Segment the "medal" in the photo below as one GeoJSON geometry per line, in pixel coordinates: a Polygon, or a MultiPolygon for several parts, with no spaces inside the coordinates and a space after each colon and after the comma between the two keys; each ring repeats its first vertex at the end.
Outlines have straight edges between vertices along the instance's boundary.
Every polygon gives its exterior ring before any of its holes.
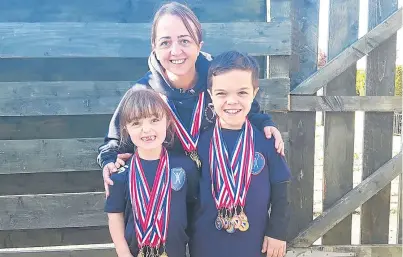
{"type": "Polygon", "coordinates": [[[239,215],[234,215],[231,220],[231,222],[234,226],[235,229],[239,229],[241,223],[241,219],[237,216],[239,215]]]}
{"type": "Polygon", "coordinates": [[[130,199],[132,204],[134,219],[134,226],[137,241],[140,250],[137,257],[153,257],[158,255],[157,247],[162,243],[165,244],[166,240],[170,213],[171,191],[171,174],[169,166],[169,157],[165,148],[163,148],[157,168],[156,173],[152,187],[150,187],[146,179],[144,171],[137,151],[132,159],[129,177],[129,187],[130,199]],[[144,254],[144,249],[147,252],[144,254]]]}
{"type": "Polygon", "coordinates": [[[248,221],[246,221],[242,220],[240,225],[239,228],[240,231],[243,232],[247,231],[249,227],[249,225],[248,221]]]}
{"type": "Polygon", "coordinates": [[[193,151],[188,153],[189,156],[192,160],[193,161],[195,162],[198,169],[202,168],[201,167],[201,162],[199,157],[197,153],[197,151],[193,151]]]}
{"type": "Polygon", "coordinates": [[[192,123],[190,131],[187,131],[183,124],[184,124],[180,118],[175,106],[173,102],[164,95],[160,94],[162,98],[167,104],[172,114],[174,121],[175,132],[181,143],[184,150],[196,164],[199,169],[201,166],[201,162],[199,157],[196,151],[200,133],[200,129],[202,121],[205,102],[204,92],[199,94],[198,100],[194,108],[191,119],[192,123]]]}
{"type": "Polygon", "coordinates": [[[222,227],[217,225],[217,218],[215,223],[217,229],[224,229],[229,233],[234,233],[236,229],[243,231],[249,230],[249,223],[247,217],[243,210],[251,179],[251,175],[254,156],[253,127],[247,119],[235,145],[232,155],[229,154],[222,137],[219,120],[217,118],[210,145],[209,153],[210,171],[212,192],[216,205],[217,209],[225,209],[225,217],[223,218],[222,227]],[[237,206],[241,207],[241,212],[237,215],[237,206]]]}
{"type": "Polygon", "coordinates": [[[139,254],[138,252],[137,257],[144,257],[144,254],[143,249],[139,249],[139,254]]]}
{"type": "Polygon", "coordinates": [[[168,253],[167,255],[166,250],[165,243],[163,246],[163,253],[159,256],[162,257],[168,257],[168,253]]]}
{"type": "Polygon", "coordinates": [[[221,230],[223,227],[223,221],[222,219],[218,214],[217,217],[215,221],[215,226],[217,230],[221,230]]]}
{"type": "Polygon", "coordinates": [[[227,227],[226,231],[231,234],[235,232],[235,229],[233,224],[231,221],[228,223],[228,227],[227,227]]]}

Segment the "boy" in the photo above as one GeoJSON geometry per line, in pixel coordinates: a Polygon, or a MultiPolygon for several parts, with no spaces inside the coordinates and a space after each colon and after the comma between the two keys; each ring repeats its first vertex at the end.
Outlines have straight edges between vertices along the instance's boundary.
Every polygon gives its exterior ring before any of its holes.
{"type": "Polygon", "coordinates": [[[258,90],[258,64],[253,58],[235,51],[222,53],[214,59],[208,73],[208,91],[211,96],[214,109],[217,117],[215,126],[202,134],[199,142],[198,151],[202,164],[202,168],[200,180],[200,200],[192,226],[192,235],[190,245],[191,257],[219,257],[223,256],[240,257],[260,257],[264,254],[270,257],[281,257],[285,255],[286,249],[285,239],[288,216],[287,187],[290,177],[290,172],[285,160],[281,155],[276,152],[273,139],[266,139],[264,135],[248,121],[247,115],[258,90]],[[267,213],[271,207],[271,215],[267,213]]]}

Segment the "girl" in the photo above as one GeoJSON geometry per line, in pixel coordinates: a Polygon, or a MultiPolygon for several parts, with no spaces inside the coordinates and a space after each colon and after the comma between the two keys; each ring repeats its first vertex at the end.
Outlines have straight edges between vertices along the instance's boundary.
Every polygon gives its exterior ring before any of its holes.
{"type": "Polygon", "coordinates": [[[133,89],[128,90],[121,103],[120,126],[121,139],[124,144],[130,139],[137,148],[133,156],[129,161],[127,165],[111,176],[114,185],[109,187],[110,193],[105,204],[105,210],[108,214],[110,233],[119,257],[134,256],[148,256],[175,257],[184,256],[188,237],[185,231],[188,225],[187,213],[196,198],[197,178],[197,170],[193,162],[185,156],[171,153],[163,145],[172,138],[172,120],[170,112],[167,106],[156,92],[146,89],[133,89]]]}
{"type": "Polygon", "coordinates": [[[194,219],[190,247],[191,257],[219,257],[223,256],[240,257],[260,257],[264,252],[269,257],[282,257],[285,253],[286,245],[285,241],[288,215],[287,206],[287,183],[290,177],[290,172],[285,160],[281,155],[276,152],[273,139],[266,139],[263,133],[246,118],[258,89],[258,66],[255,59],[237,52],[228,52],[216,57],[213,61],[208,74],[209,82],[209,90],[217,117],[214,127],[207,130],[201,135],[198,152],[203,164],[200,179],[200,191],[199,202],[194,219]],[[271,207],[270,217],[268,213],[271,207]]]}
{"type": "MultiPolygon", "coordinates": [[[[178,140],[175,140],[175,144],[172,148],[176,151],[188,153],[197,163],[196,149],[200,132],[210,126],[215,120],[210,104],[211,100],[207,90],[207,73],[212,57],[200,51],[203,45],[201,25],[194,13],[184,5],[173,2],[164,5],[157,11],[152,24],[151,38],[152,52],[148,61],[150,71],[142,78],[135,83],[134,87],[145,86],[152,89],[161,94],[169,105],[175,121],[175,132],[178,140]]],[[[108,185],[113,183],[109,178],[111,172],[115,172],[119,166],[124,165],[124,161],[116,159],[118,152],[123,153],[133,151],[133,147],[119,149],[120,134],[119,121],[121,114],[121,103],[116,110],[111,120],[105,142],[99,149],[98,163],[102,167],[106,191],[108,195],[108,185]]],[[[272,133],[276,140],[277,151],[283,153],[284,147],[280,132],[276,129],[269,115],[260,113],[258,103],[254,102],[248,116],[249,120],[270,138],[272,133]]]]}

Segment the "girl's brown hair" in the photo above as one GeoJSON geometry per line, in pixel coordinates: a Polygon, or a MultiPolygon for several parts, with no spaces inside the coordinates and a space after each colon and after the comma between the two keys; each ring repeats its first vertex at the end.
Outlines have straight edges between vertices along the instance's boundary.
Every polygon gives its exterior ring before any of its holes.
{"type": "Polygon", "coordinates": [[[119,124],[120,126],[121,144],[125,144],[130,142],[130,138],[126,128],[127,125],[137,120],[148,118],[154,116],[158,118],[167,117],[167,134],[165,142],[168,146],[173,143],[174,135],[174,125],[173,120],[170,109],[157,92],[150,89],[144,88],[135,88],[133,87],[127,91],[122,100],[120,107],[120,115],[119,124]]]}
{"type": "Polygon", "coordinates": [[[156,33],[156,27],[161,17],[165,15],[172,15],[180,18],[185,26],[190,35],[195,42],[199,44],[202,40],[202,33],[201,24],[197,17],[191,9],[184,5],[177,2],[172,2],[163,5],[159,9],[154,16],[152,25],[151,38],[151,42],[153,46],[155,45],[156,33]],[[191,23],[194,25],[194,29],[192,28],[191,23]]]}

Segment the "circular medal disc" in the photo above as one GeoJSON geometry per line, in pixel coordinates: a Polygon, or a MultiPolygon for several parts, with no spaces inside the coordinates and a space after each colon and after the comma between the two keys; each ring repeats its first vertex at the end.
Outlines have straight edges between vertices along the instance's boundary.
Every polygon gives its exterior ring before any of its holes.
{"type": "Polygon", "coordinates": [[[233,217],[231,221],[235,229],[239,229],[240,225],[241,225],[241,221],[239,217],[237,215],[233,217]]]}
{"type": "Polygon", "coordinates": [[[228,229],[227,227],[226,231],[231,234],[235,232],[236,229],[235,229],[233,224],[231,223],[233,222],[229,222],[228,229]]]}
{"type": "Polygon", "coordinates": [[[221,218],[222,217],[217,216],[216,220],[215,221],[215,226],[217,230],[221,230],[223,227],[223,222],[221,218]]]}
{"type": "Polygon", "coordinates": [[[242,221],[238,229],[243,232],[247,231],[249,227],[249,223],[246,221],[242,221]]]}
{"type": "Polygon", "coordinates": [[[168,257],[167,253],[165,252],[164,252],[159,256],[162,257],[168,257]]]}
{"type": "Polygon", "coordinates": [[[142,250],[140,250],[137,256],[138,257],[144,257],[144,254],[142,250]]]}

